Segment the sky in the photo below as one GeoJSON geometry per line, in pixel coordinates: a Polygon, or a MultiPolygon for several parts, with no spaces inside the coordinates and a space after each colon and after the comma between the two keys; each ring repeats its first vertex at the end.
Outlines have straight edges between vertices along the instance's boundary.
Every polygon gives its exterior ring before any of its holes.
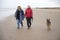
{"type": "Polygon", "coordinates": [[[0,0],[0,8],[15,8],[19,5],[24,8],[28,6],[26,5],[30,5],[32,8],[39,7],[60,7],[60,0],[0,0]]]}

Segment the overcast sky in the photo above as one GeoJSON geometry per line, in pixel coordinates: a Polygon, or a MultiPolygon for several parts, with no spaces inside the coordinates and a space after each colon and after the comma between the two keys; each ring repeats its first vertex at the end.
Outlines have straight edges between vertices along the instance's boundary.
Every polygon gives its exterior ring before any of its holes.
{"type": "Polygon", "coordinates": [[[15,8],[19,5],[23,7],[27,7],[27,5],[29,5],[34,8],[35,7],[60,7],[60,0],[0,0],[0,8],[15,8]]]}

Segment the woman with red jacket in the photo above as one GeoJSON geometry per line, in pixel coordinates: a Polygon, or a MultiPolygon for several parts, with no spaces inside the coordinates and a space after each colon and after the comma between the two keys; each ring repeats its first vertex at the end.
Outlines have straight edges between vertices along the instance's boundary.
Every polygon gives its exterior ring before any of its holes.
{"type": "Polygon", "coordinates": [[[31,26],[31,19],[33,19],[33,13],[31,8],[30,7],[29,5],[28,7],[25,11],[25,15],[27,22],[28,30],[31,26]]]}

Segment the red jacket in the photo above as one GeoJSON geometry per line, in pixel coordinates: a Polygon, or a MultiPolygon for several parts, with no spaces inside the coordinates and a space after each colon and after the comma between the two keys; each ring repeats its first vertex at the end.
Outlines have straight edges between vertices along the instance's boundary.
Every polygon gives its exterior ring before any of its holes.
{"type": "Polygon", "coordinates": [[[31,18],[33,16],[32,9],[31,8],[27,8],[25,12],[25,15],[27,18],[31,18]]]}

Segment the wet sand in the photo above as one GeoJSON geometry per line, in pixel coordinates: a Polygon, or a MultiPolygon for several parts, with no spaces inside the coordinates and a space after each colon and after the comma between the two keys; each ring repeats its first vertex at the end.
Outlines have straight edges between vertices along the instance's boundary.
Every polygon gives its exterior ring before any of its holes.
{"type": "Polygon", "coordinates": [[[60,9],[33,9],[34,17],[31,28],[28,30],[27,27],[26,23],[26,19],[25,18],[23,22],[24,24],[23,28],[17,29],[16,21],[14,15],[12,15],[6,18],[5,20],[1,21],[0,22],[0,40],[60,40],[60,9]],[[51,30],[49,31],[47,30],[46,19],[49,18],[51,19],[51,24],[52,22],[51,26],[51,30]]]}

